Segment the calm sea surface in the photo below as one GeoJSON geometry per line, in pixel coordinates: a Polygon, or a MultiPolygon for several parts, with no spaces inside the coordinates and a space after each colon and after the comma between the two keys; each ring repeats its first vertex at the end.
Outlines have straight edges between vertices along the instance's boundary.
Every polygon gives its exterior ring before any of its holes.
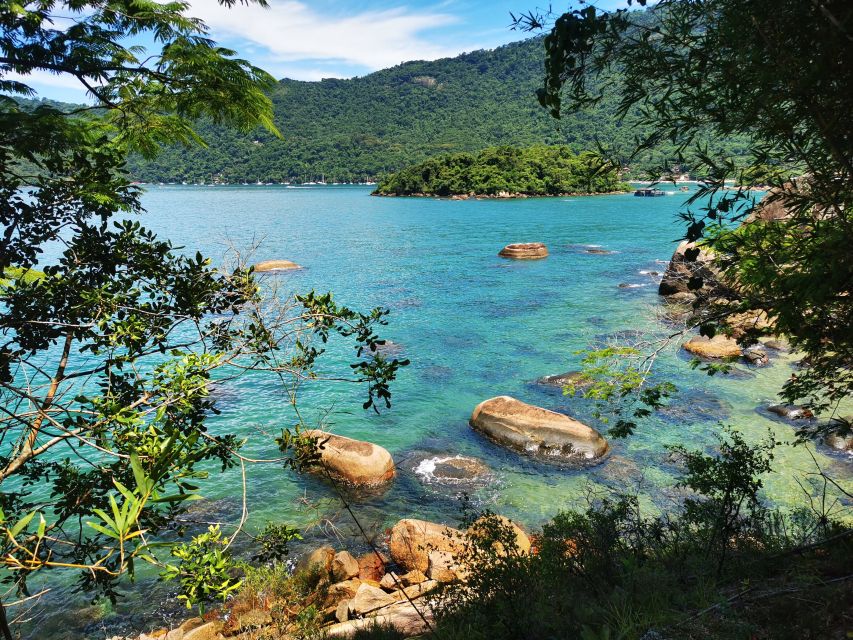
{"type": "MultiPolygon", "coordinates": [[[[657,335],[669,329],[658,321],[657,278],[648,272],[663,272],[682,229],[676,217],[686,196],[681,192],[660,198],[636,198],[630,195],[499,201],[373,198],[366,187],[147,187],[143,223],[193,253],[197,250],[219,260],[229,244],[245,248],[261,240],[255,259],[291,259],[306,269],[275,276],[282,291],[333,291],[338,302],[362,310],[381,305],[392,310],[386,334],[412,362],[393,386],[393,408],[379,415],[360,409],[364,390],[351,385],[307,384],[300,398],[304,418],[342,434],[378,443],[390,450],[399,466],[398,479],[385,491],[353,496],[355,513],[368,531],[379,534],[403,516],[458,522],[462,514],[461,488],[428,481],[431,459],[461,454],[481,459],[493,470],[488,482],[466,488],[474,507],[486,507],[535,528],[563,508],[583,507],[590,495],[615,488],[636,490],[650,513],[667,506],[677,496],[675,470],[667,461],[665,444],[710,449],[722,424],[733,425],[756,443],[771,433],[779,440],[791,440],[792,428],[762,411],[791,371],[789,359],[780,355],[764,369],[740,368],[736,376],[710,378],[689,368],[687,359],[675,349],[660,356],[654,376],[674,381],[680,389],[670,408],[643,423],[633,438],[612,442],[613,453],[603,465],[585,469],[561,469],[508,453],[473,432],[467,422],[473,408],[484,399],[504,394],[596,424],[591,403],[535,384],[537,377],[578,369],[580,350],[604,341],[623,343],[640,332],[657,335]],[[496,255],[509,242],[545,241],[551,256],[541,261],[513,262],[496,255]],[[593,244],[613,253],[587,254],[593,244]]],[[[341,535],[333,544],[360,550],[351,522],[327,484],[269,465],[249,468],[250,529],[274,519],[306,527],[306,545],[341,535]]],[[[30,638],[103,638],[124,631],[155,626],[182,612],[167,603],[169,590],[143,577],[120,606],[88,605],[66,589],[58,589],[31,612],[30,638]]],[[[247,452],[264,458],[277,454],[272,438],[295,421],[283,391],[270,377],[254,375],[229,384],[219,391],[221,415],[210,418],[211,429],[248,436],[247,452]]],[[[802,490],[796,481],[815,468],[807,449],[784,445],[776,452],[776,473],[766,481],[766,498],[784,506],[800,502],[802,490]]],[[[238,473],[214,473],[193,516],[200,521],[238,520],[240,508],[238,473]]],[[[819,447],[811,448],[821,466],[849,479],[850,459],[819,447]]],[[[332,375],[346,372],[344,351],[333,349],[319,371],[332,375]]]]}

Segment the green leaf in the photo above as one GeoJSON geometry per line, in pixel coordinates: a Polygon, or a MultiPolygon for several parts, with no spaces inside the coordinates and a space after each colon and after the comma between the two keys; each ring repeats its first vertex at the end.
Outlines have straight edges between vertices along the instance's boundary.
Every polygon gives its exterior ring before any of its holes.
{"type": "Polygon", "coordinates": [[[16,537],[21,531],[25,529],[36,514],[36,511],[32,511],[16,523],[12,528],[9,533],[12,538],[16,537]]]}

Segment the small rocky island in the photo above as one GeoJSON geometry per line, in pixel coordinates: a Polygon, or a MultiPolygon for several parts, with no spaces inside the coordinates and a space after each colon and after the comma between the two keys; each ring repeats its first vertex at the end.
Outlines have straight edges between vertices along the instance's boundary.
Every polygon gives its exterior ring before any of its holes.
{"type": "Polygon", "coordinates": [[[505,146],[487,148],[475,154],[463,153],[440,156],[403,169],[384,178],[378,185],[372,195],[396,196],[446,197],[460,200],[471,197],[502,198],[600,194],[628,192],[631,188],[620,179],[619,168],[596,153],[588,152],[576,154],[567,146],[552,146],[540,145],[524,148],[505,146]]]}

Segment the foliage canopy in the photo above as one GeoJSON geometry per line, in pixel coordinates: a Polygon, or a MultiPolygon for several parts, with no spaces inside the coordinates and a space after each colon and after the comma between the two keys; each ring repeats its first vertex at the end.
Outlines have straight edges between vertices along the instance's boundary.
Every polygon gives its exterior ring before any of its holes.
{"type": "MultiPolygon", "coordinates": [[[[790,401],[804,401],[820,411],[832,410],[853,391],[853,262],[850,258],[853,200],[853,131],[849,117],[853,104],[853,6],[844,0],[701,0],[693,2],[663,0],[645,11],[619,10],[605,13],[589,5],[556,17],[545,40],[546,55],[544,81],[538,99],[555,116],[586,109],[607,99],[596,79],[604,75],[617,80],[618,116],[638,113],[638,154],[666,139],[676,146],[677,154],[697,157],[708,184],[693,196],[683,217],[686,224],[685,240],[701,242],[718,256],[718,264],[736,296],[701,303],[702,333],[726,330],[725,319],[736,313],[763,313],[772,320],[770,328],[748,331],[742,340],[748,344],[769,331],[789,336],[794,347],[804,354],[803,368],[786,383],[782,394],[790,401]],[[707,133],[720,138],[735,136],[749,140],[750,152],[740,159],[711,149],[701,138],[707,133]],[[741,184],[760,175],[772,188],[760,206],[747,190],[723,191],[727,179],[741,184]]],[[[550,18],[533,12],[517,17],[519,27],[541,29],[550,18]]],[[[690,284],[700,290],[702,281],[690,284]]]]}
{"type": "MultiPolygon", "coordinates": [[[[204,23],[187,15],[188,4],[122,0],[86,2],[46,0],[32,3],[0,2],[0,89],[6,94],[33,95],[26,78],[37,71],[64,74],[86,86],[95,104],[68,112],[48,103],[26,104],[8,95],[0,95],[0,274],[0,523],[3,582],[24,595],[34,574],[50,582],[57,571],[79,570],[78,587],[115,598],[118,579],[142,560],[161,566],[165,575],[179,579],[187,603],[228,594],[236,585],[227,574],[228,549],[243,522],[225,536],[215,530],[173,550],[174,566],[158,555],[158,533],[185,533],[175,518],[196,495],[210,470],[246,465],[240,437],[212,429],[206,419],[217,411],[211,385],[256,370],[267,371],[281,380],[285,402],[296,404],[296,380],[317,377],[312,371],[328,340],[338,337],[353,345],[353,363],[344,378],[367,384],[367,407],[390,400],[387,384],[402,363],[360,355],[364,347],[380,341],[374,330],[386,322],[383,308],[361,314],[338,304],[330,295],[311,292],[290,300],[277,297],[272,280],[261,283],[241,257],[218,269],[202,255],[181,250],[124,215],[141,216],[140,190],[130,184],[125,162],[128,153],[151,155],[163,145],[196,141],[199,118],[249,131],[261,126],[274,135],[269,75],[209,40],[204,23]],[[134,36],[151,38],[151,51],[126,45],[134,36]]],[[[298,412],[282,430],[278,465],[297,466],[307,448],[299,436],[298,412]]],[[[266,532],[266,547],[281,556],[281,538],[293,532],[281,527],[266,532]]],[[[0,632],[10,638],[3,606],[0,632]]]]}

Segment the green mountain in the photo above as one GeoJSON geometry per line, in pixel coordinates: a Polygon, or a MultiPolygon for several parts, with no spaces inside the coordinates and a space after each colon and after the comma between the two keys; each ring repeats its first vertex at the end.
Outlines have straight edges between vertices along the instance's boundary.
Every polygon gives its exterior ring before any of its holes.
{"type": "MultiPolygon", "coordinates": [[[[543,73],[544,48],[540,37],[493,49],[477,51],[447,59],[409,62],[359,78],[313,82],[282,80],[272,93],[277,124],[285,139],[279,140],[263,130],[248,135],[201,123],[200,132],[208,148],[169,147],[154,162],[132,157],[129,166],[134,178],[144,181],[211,181],[216,179],[228,182],[283,181],[365,181],[439,154],[476,151],[491,146],[510,145],[565,144],[576,153],[595,148],[596,140],[626,151],[634,135],[629,122],[620,125],[615,119],[615,100],[608,97],[593,110],[564,117],[563,121],[554,121],[538,104],[535,94],[543,73]]],[[[635,169],[666,159],[665,148],[633,164],[635,169]]],[[[728,150],[740,154],[746,149],[730,144],[728,150]]]]}

